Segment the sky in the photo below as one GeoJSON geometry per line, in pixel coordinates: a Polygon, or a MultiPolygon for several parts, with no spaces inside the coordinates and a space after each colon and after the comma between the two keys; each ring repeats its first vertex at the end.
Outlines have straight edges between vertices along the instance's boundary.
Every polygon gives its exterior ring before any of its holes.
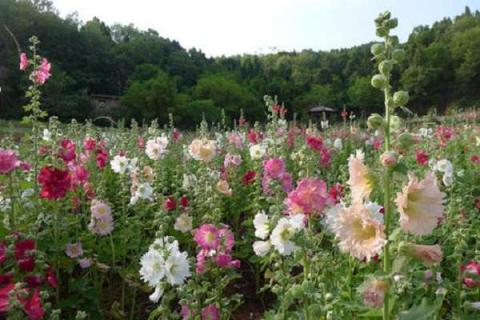
{"type": "Polygon", "coordinates": [[[399,18],[399,26],[395,31],[401,41],[406,41],[413,28],[419,25],[429,25],[445,17],[453,17],[463,12],[467,4],[472,11],[480,10],[480,0],[52,0],[55,6],[63,17],[76,11],[82,21],[87,21],[95,16],[110,25],[117,23],[126,24],[133,23],[139,30],[154,29],[163,37],[179,41],[182,46],[188,49],[194,47],[200,49],[209,56],[268,53],[281,50],[298,51],[305,49],[324,50],[346,48],[376,40],[373,21],[380,11],[390,10],[393,16],[399,18]]]}

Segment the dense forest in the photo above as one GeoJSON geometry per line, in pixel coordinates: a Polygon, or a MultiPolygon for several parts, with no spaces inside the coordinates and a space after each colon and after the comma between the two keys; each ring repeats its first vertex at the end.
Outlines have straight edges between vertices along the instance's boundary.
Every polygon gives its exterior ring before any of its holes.
{"type": "MultiPolygon", "coordinates": [[[[370,86],[370,78],[375,72],[371,59],[370,44],[344,49],[325,51],[303,50],[299,52],[283,52],[261,55],[244,55],[208,58],[198,49],[185,49],[177,41],[164,38],[154,30],[139,30],[133,25],[108,25],[96,18],[84,23],[74,14],[62,19],[49,0],[0,0],[0,118],[18,118],[22,115],[23,93],[27,85],[26,75],[18,71],[18,48],[5,26],[13,33],[24,52],[28,46],[28,38],[35,34],[41,41],[40,52],[52,62],[53,76],[45,87],[44,104],[47,111],[63,120],[74,118],[81,120],[97,116],[89,97],[94,94],[120,96],[121,106],[109,112],[111,117],[144,120],[158,118],[160,123],[168,122],[168,113],[173,113],[177,124],[186,127],[198,122],[203,115],[209,120],[217,120],[223,108],[228,119],[238,118],[242,109],[248,121],[262,120],[264,116],[263,94],[276,95],[286,104],[290,118],[295,112],[301,120],[312,105],[321,104],[335,108],[368,109],[382,108],[382,94],[370,86]]],[[[452,19],[447,17],[431,26],[419,26],[414,29],[405,44],[406,56],[393,81],[402,85],[412,96],[410,107],[414,113],[422,114],[434,109],[442,111],[451,106],[468,107],[480,102],[480,13],[466,8],[462,14],[452,19]]]]}

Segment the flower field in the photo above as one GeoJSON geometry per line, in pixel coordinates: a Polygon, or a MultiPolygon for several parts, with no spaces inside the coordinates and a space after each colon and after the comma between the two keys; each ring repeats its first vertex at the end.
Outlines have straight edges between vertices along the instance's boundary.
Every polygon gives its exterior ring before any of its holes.
{"type": "Polygon", "coordinates": [[[343,121],[337,124],[308,125],[286,120],[289,111],[273,97],[264,96],[268,123],[250,123],[242,117],[231,126],[224,122],[209,124],[204,121],[193,131],[180,132],[173,123],[141,125],[134,122],[127,128],[119,124],[108,129],[74,122],[64,125],[41,110],[42,85],[51,77],[51,63],[37,53],[38,39],[32,38],[31,52],[20,54],[20,68],[30,80],[25,120],[31,131],[0,135],[0,319],[334,319],[480,319],[480,219],[480,129],[475,111],[451,117],[411,122],[398,116],[408,105],[408,93],[392,87],[390,76],[404,53],[391,33],[397,22],[386,12],[376,20],[377,35],[385,40],[372,46],[371,51],[379,73],[372,78],[372,85],[385,93],[385,114],[372,114],[366,121],[344,111],[343,121]]]}

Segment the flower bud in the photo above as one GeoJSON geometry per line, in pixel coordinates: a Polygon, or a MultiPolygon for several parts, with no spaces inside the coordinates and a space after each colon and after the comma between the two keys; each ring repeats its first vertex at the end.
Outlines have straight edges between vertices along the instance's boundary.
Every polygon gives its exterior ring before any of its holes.
{"type": "Polygon", "coordinates": [[[395,115],[392,115],[390,118],[390,131],[392,132],[396,132],[400,129],[402,122],[401,118],[395,115]]]}
{"type": "Polygon", "coordinates": [[[400,62],[404,60],[406,53],[405,55],[405,50],[401,49],[394,49],[392,53],[392,57],[395,61],[400,62]]]}
{"type": "Polygon", "coordinates": [[[375,114],[370,115],[367,121],[367,124],[368,128],[373,129],[375,130],[383,127],[384,125],[384,120],[382,116],[377,113],[373,113],[375,114]]]}
{"type": "Polygon", "coordinates": [[[378,67],[379,71],[384,75],[386,75],[390,74],[390,73],[393,68],[393,62],[389,60],[385,60],[380,63],[378,67]]]}
{"type": "Polygon", "coordinates": [[[384,45],[380,44],[381,43],[376,43],[371,46],[371,53],[375,56],[376,56],[380,55],[384,53],[384,45]]]}
{"type": "Polygon", "coordinates": [[[438,245],[419,245],[411,243],[401,243],[400,246],[399,251],[404,254],[420,261],[424,264],[429,267],[433,265],[441,262],[443,258],[443,253],[441,247],[438,245]]]}
{"type": "Polygon", "coordinates": [[[384,36],[388,35],[388,31],[389,32],[386,28],[382,27],[377,27],[376,31],[376,35],[379,37],[386,37],[384,36]]]}
{"type": "Polygon", "coordinates": [[[374,88],[381,89],[385,88],[386,84],[386,80],[384,76],[380,74],[377,74],[373,76],[371,80],[371,83],[374,88]]]}
{"type": "Polygon", "coordinates": [[[398,107],[399,106],[404,106],[408,103],[409,99],[409,95],[407,91],[398,91],[394,93],[393,97],[394,105],[398,107]]]}
{"type": "Polygon", "coordinates": [[[396,165],[397,163],[397,156],[396,152],[392,151],[387,151],[389,152],[384,152],[380,157],[381,164],[385,167],[392,167],[396,165]]]}
{"type": "Polygon", "coordinates": [[[390,19],[386,21],[385,26],[385,27],[389,29],[393,29],[397,27],[398,26],[398,22],[397,18],[392,18],[394,19],[390,19]]]}

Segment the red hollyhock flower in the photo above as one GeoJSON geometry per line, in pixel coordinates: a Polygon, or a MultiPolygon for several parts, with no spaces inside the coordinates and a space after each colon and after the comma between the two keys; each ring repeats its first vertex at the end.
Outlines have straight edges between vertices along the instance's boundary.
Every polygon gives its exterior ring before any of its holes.
{"type": "Polygon", "coordinates": [[[323,150],[323,142],[321,138],[311,137],[307,137],[307,143],[311,149],[319,152],[323,150]]]}
{"type": "Polygon", "coordinates": [[[48,267],[50,268],[48,269],[45,277],[48,284],[53,288],[57,288],[58,284],[58,281],[52,267],[48,267]]]}
{"type": "Polygon", "coordinates": [[[85,138],[83,143],[84,149],[84,150],[89,151],[93,151],[96,147],[96,140],[90,137],[86,137],[88,138],[85,138]]]}
{"type": "Polygon", "coordinates": [[[33,292],[29,298],[25,299],[19,299],[22,304],[24,308],[24,311],[27,315],[29,320],[40,320],[44,318],[45,312],[42,305],[40,294],[40,289],[38,288],[34,288],[33,292]]]}
{"type": "Polygon", "coordinates": [[[329,191],[330,196],[334,199],[335,203],[339,203],[344,194],[344,186],[339,183],[335,184],[337,185],[331,187],[329,191]]]}
{"type": "Polygon", "coordinates": [[[244,185],[248,185],[254,182],[255,181],[256,173],[255,171],[247,171],[244,175],[242,179],[242,181],[244,185]]]}
{"type": "Polygon", "coordinates": [[[472,155],[470,159],[472,163],[477,165],[480,164],[480,156],[476,155],[472,155]]]}
{"type": "MultiPolygon", "coordinates": [[[[475,261],[471,261],[466,265],[462,265],[460,266],[460,270],[466,275],[473,275],[477,277],[480,276],[480,264],[475,261]]],[[[474,279],[469,277],[464,277],[463,281],[465,286],[469,288],[479,287],[480,285],[480,281],[474,279]]]]}
{"type": "Polygon", "coordinates": [[[424,166],[428,164],[429,159],[428,155],[425,151],[421,150],[416,150],[416,160],[417,164],[424,166]]]}
{"type": "Polygon", "coordinates": [[[9,307],[9,295],[10,291],[14,289],[15,285],[12,283],[10,283],[5,286],[1,288],[0,289],[0,313],[3,313],[8,311],[9,307]]]}
{"type": "Polygon", "coordinates": [[[5,261],[7,257],[6,253],[7,247],[4,243],[0,243],[0,266],[5,261]]]}
{"type": "Polygon", "coordinates": [[[30,272],[34,270],[35,266],[35,260],[33,256],[29,254],[29,252],[35,250],[35,242],[29,238],[24,240],[20,240],[15,243],[15,256],[18,265],[21,271],[26,272],[30,272]]]}
{"type": "Polygon", "coordinates": [[[63,170],[48,166],[44,166],[41,170],[38,177],[38,181],[42,188],[40,195],[41,198],[45,198],[49,200],[56,200],[65,197],[65,196],[71,185],[71,179],[68,170],[63,170]]]}
{"type": "Polygon", "coordinates": [[[250,129],[246,135],[249,142],[253,144],[257,144],[258,143],[260,139],[259,134],[254,130],[256,129],[250,129]]]}
{"type": "Polygon", "coordinates": [[[172,197],[168,197],[164,202],[164,206],[163,204],[165,210],[167,211],[171,211],[177,208],[177,204],[176,200],[172,197]]]}
{"type": "Polygon", "coordinates": [[[75,149],[75,145],[72,141],[68,139],[65,139],[61,141],[61,149],[59,153],[59,155],[63,160],[66,163],[68,163],[74,160],[75,160],[76,156],[75,149]]]}
{"type": "Polygon", "coordinates": [[[13,279],[14,275],[12,272],[8,272],[10,273],[0,274],[0,286],[2,286],[11,283],[13,279]]]}
{"type": "Polygon", "coordinates": [[[182,196],[180,200],[180,202],[182,206],[182,207],[187,208],[189,203],[188,198],[186,196],[182,196]]]}
{"type": "Polygon", "coordinates": [[[176,142],[177,141],[181,138],[182,135],[181,132],[176,129],[173,129],[172,134],[172,140],[176,142]]]}
{"type": "Polygon", "coordinates": [[[108,158],[108,153],[103,149],[99,148],[97,149],[96,158],[96,162],[97,166],[99,169],[103,169],[106,166],[108,158]]]}
{"type": "Polygon", "coordinates": [[[37,275],[32,275],[34,276],[29,276],[25,277],[25,281],[28,285],[31,288],[35,288],[40,286],[43,282],[43,281],[42,277],[37,275]]]}

